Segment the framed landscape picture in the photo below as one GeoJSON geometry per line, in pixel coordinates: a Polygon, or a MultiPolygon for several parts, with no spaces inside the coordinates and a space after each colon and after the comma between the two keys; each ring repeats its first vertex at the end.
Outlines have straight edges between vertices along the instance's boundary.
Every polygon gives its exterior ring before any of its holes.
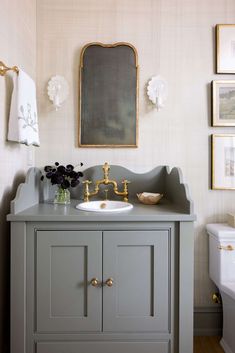
{"type": "Polygon", "coordinates": [[[235,126],[235,80],[220,80],[218,81],[212,81],[212,126],[235,126]]]}
{"type": "Polygon", "coordinates": [[[230,190],[235,189],[235,134],[213,134],[212,137],[212,189],[216,190],[220,189],[224,189],[230,190]]]}
{"type": "Polygon", "coordinates": [[[216,27],[216,43],[217,57],[216,55],[217,61],[217,73],[235,73],[235,24],[218,24],[216,27]]]}

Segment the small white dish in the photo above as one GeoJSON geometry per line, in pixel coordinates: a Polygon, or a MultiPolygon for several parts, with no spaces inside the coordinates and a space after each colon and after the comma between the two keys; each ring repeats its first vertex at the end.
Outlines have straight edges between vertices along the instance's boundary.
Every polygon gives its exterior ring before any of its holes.
{"type": "Polygon", "coordinates": [[[156,193],[144,192],[142,193],[137,194],[137,195],[138,198],[141,203],[150,205],[157,204],[163,196],[163,194],[156,193]]]}
{"type": "Polygon", "coordinates": [[[127,202],[121,201],[117,201],[104,200],[100,201],[94,201],[84,202],[77,205],[76,206],[77,209],[90,212],[110,213],[127,211],[133,208],[133,205],[127,202]]]}

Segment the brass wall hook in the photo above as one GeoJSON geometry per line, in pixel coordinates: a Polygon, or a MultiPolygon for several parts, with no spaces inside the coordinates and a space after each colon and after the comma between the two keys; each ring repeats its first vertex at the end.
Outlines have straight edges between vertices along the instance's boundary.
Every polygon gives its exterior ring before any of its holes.
{"type": "Polygon", "coordinates": [[[9,67],[7,67],[1,60],[0,63],[0,75],[3,76],[5,75],[7,71],[13,71],[17,73],[19,72],[19,70],[17,66],[9,67]]]}

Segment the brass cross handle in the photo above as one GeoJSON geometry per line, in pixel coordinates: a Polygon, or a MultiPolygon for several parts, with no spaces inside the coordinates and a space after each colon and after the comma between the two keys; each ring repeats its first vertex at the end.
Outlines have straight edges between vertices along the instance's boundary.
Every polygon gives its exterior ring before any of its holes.
{"type": "Polygon", "coordinates": [[[82,182],[85,186],[84,191],[84,201],[87,202],[89,201],[90,192],[89,191],[89,185],[92,184],[92,181],[88,180],[86,180],[82,182]]]}
{"type": "Polygon", "coordinates": [[[105,283],[105,285],[109,286],[107,287],[112,287],[114,282],[113,279],[114,278],[108,278],[105,283]]]}
{"type": "Polygon", "coordinates": [[[124,192],[128,192],[128,184],[132,183],[131,182],[125,179],[121,181],[123,182],[122,183],[124,186],[124,192]]]}
{"type": "Polygon", "coordinates": [[[86,181],[82,181],[82,184],[86,184],[87,185],[92,184],[92,181],[88,180],[84,180],[86,181]]]}
{"type": "Polygon", "coordinates": [[[123,182],[121,183],[126,184],[130,184],[132,182],[125,179],[121,181],[123,182]]]}
{"type": "Polygon", "coordinates": [[[93,287],[99,287],[99,286],[101,283],[97,278],[93,278],[90,282],[93,287]]]}
{"type": "Polygon", "coordinates": [[[128,202],[128,184],[131,182],[125,179],[123,180],[122,181],[123,187],[123,191],[122,195],[124,196],[123,200],[126,202],[128,202]]]}

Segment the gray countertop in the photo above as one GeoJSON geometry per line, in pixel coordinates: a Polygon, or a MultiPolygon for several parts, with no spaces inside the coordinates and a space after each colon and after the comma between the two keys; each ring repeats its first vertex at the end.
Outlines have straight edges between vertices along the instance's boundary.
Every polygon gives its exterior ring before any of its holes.
{"type": "Polygon", "coordinates": [[[76,205],[83,201],[75,200],[71,200],[71,205],[57,205],[49,202],[41,203],[35,205],[15,214],[10,214],[6,217],[8,221],[39,221],[76,222],[93,222],[102,221],[106,222],[113,221],[123,221],[127,222],[132,221],[186,221],[192,221],[196,219],[195,214],[188,214],[183,212],[174,205],[166,200],[162,200],[158,205],[146,205],[132,202],[134,206],[132,210],[115,213],[86,212],[76,209],[76,205]]]}

